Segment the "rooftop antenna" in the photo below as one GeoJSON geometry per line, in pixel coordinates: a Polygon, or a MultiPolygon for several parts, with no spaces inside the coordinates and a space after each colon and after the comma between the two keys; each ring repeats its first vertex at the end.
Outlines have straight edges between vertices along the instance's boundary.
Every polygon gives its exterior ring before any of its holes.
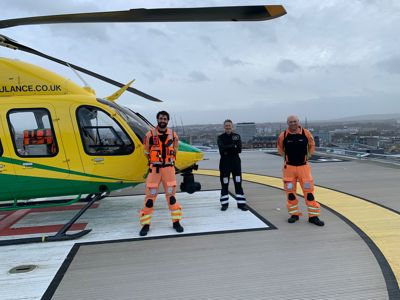
{"type": "Polygon", "coordinates": [[[175,131],[177,131],[176,120],[175,115],[173,115],[172,118],[173,127],[175,131]]]}
{"type": "Polygon", "coordinates": [[[183,123],[182,118],[183,117],[180,117],[182,129],[182,135],[185,136],[185,132],[183,123]]]}

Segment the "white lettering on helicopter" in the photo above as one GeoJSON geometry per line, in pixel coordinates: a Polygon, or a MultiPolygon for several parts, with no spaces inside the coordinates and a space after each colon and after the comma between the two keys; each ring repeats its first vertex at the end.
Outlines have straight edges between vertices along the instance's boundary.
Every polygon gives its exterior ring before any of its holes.
{"type": "Polygon", "coordinates": [[[21,92],[42,92],[40,91],[49,92],[54,92],[61,91],[61,85],[16,85],[14,86],[1,86],[0,89],[0,93],[21,92]]]}

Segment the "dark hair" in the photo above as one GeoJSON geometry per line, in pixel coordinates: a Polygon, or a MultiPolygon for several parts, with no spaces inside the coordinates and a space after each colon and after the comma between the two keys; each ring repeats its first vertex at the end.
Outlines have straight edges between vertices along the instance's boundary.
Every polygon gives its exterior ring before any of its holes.
{"type": "Polygon", "coordinates": [[[170,120],[169,113],[165,111],[159,111],[156,116],[157,120],[161,114],[162,115],[166,116],[168,120],[170,120]]]}
{"type": "Polygon", "coordinates": [[[225,124],[229,122],[229,123],[233,124],[233,123],[230,119],[226,119],[223,124],[225,125],[225,124]]]}

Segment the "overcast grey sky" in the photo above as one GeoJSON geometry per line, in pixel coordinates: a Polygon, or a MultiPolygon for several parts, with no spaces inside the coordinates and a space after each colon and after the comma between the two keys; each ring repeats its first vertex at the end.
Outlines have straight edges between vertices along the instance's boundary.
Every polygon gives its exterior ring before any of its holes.
{"type": "MultiPolygon", "coordinates": [[[[162,104],[153,103],[132,94],[125,93],[118,103],[131,107],[153,121],[155,113],[162,109],[168,110],[179,123],[190,124],[219,123],[228,117],[237,122],[253,121],[258,122],[282,121],[290,114],[298,114],[301,119],[316,120],[333,119],[362,114],[400,113],[400,1],[396,0],[306,0],[261,1],[255,0],[216,1],[166,0],[127,1],[119,0],[107,1],[1,0],[2,19],[41,15],[140,8],[274,4],[284,4],[288,14],[280,18],[264,22],[162,23],[140,23],[37,25],[5,29],[0,32],[30,47],[123,82],[135,79],[134,87],[164,100],[162,104]]],[[[81,84],[74,74],[66,68],[22,52],[13,51],[1,47],[0,56],[19,59],[48,68],[81,84]]],[[[84,75],[85,80],[96,90],[98,96],[107,96],[113,93],[117,88],[84,75]]]]}

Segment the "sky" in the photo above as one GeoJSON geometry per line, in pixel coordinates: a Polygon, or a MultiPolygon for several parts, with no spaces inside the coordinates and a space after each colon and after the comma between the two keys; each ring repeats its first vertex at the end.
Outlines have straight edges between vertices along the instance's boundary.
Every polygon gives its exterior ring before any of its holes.
{"type": "MultiPolygon", "coordinates": [[[[195,124],[220,123],[229,118],[236,122],[272,122],[285,121],[288,115],[295,114],[302,120],[314,121],[327,120],[370,114],[400,113],[400,1],[396,0],[309,0],[305,1],[291,0],[274,1],[242,0],[219,1],[165,0],[128,1],[124,0],[103,1],[1,0],[1,18],[6,19],[53,14],[123,10],[138,8],[196,7],[215,6],[283,4],[288,14],[276,19],[260,22],[161,23],[117,23],[41,25],[21,26],[0,30],[0,34],[5,35],[27,46],[124,83],[136,79],[133,87],[163,100],[163,103],[155,103],[126,92],[117,102],[139,112],[154,123],[157,110],[168,110],[176,123],[187,125],[195,124]]],[[[0,57],[14,58],[42,66],[83,85],[74,73],[69,69],[35,56],[0,47],[0,57]]],[[[98,97],[105,97],[115,92],[117,88],[83,74],[85,81],[95,90],[98,97]]]]}

